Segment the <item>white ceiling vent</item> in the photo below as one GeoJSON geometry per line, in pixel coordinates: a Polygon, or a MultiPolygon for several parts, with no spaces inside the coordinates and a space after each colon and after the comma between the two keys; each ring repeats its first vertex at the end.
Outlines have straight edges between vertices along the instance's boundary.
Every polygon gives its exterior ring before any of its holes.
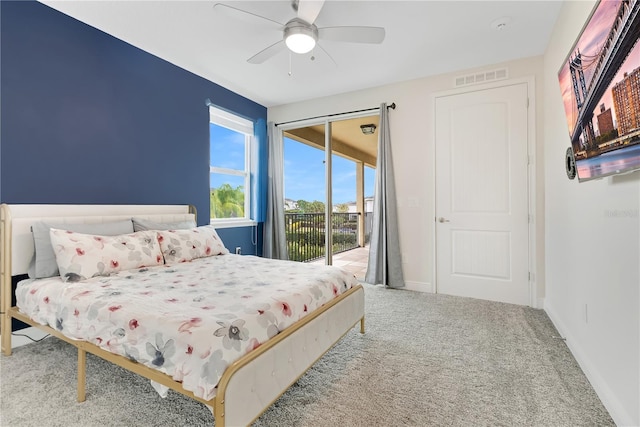
{"type": "Polygon", "coordinates": [[[508,73],[506,68],[502,68],[484,72],[455,77],[454,82],[455,87],[459,87],[501,80],[508,79],[508,73]]]}

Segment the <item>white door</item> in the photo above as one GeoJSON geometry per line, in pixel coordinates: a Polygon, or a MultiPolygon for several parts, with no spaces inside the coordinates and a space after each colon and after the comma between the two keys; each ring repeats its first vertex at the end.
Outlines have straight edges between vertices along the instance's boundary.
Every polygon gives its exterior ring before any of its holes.
{"type": "Polygon", "coordinates": [[[436,98],[436,275],[436,288],[439,293],[526,305],[531,305],[528,272],[528,173],[527,150],[527,83],[507,86],[436,98]]]}

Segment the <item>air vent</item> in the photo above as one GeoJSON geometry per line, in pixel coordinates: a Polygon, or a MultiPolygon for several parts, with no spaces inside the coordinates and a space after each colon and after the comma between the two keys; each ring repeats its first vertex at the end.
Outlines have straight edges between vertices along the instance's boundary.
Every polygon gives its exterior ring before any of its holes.
{"type": "Polygon", "coordinates": [[[508,77],[507,69],[505,68],[478,73],[461,76],[457,76],[454,80],[455,87],[467,86],[469,85],[478,84],[495,81],[507,79],[508,77]]]}

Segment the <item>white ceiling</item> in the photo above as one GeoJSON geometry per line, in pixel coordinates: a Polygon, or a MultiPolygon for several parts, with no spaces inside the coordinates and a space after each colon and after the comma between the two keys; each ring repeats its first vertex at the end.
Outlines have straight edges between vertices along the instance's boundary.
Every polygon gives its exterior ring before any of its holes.
{"type": "MultiPolygon", "coordinates": [[[[382,44],[375,45],[321,41],[322,47],[333,57],[337,66],[320,50],[316,49],[314,62],[310,60],[311,54],[301,55],[291,54],[291,76],[289,76],[289,52],[285,51],[259,65],[250,64],[245,61],[264,48],[282,39],[281,32],[260,24],[262,20],[237,20],[213,8],[216,1],[103,1],[42,1],[47,5],[261,104],[268,107],[438,74],[458,71],[543,54],[561,6],[561,1],[389,1],[326,1],[315,23],[318,27],[350,25],[386,27],[386,38],[382,44]],[[503,16],[511,20],[501,32],[492,28],[492,23],[503,16]]],[[[289,0],[274,1],[226,1],[222,2],[283,23],[295,16],[289,0]]]]}

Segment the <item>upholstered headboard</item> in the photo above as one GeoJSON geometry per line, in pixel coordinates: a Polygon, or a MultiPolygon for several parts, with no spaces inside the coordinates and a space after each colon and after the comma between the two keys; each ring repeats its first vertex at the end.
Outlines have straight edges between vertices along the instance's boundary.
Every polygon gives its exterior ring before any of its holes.
{"type": "Polygon", "coordinates": [[[3,204],[0,212],[2,243],[1,252],[4,270],[10,266],[10,276],[26,274],[30,262],[34,252],[34,243],[30,228],[35,222],[42,221],[60,224],[85,224],[102,223],[128,219],[135,217],[158,222],[177,222],[191,219],[195,220],[195,209],[189,205],[41,205],[37,204],[29,205],[25,204],[9,205],[3,204]]]}

